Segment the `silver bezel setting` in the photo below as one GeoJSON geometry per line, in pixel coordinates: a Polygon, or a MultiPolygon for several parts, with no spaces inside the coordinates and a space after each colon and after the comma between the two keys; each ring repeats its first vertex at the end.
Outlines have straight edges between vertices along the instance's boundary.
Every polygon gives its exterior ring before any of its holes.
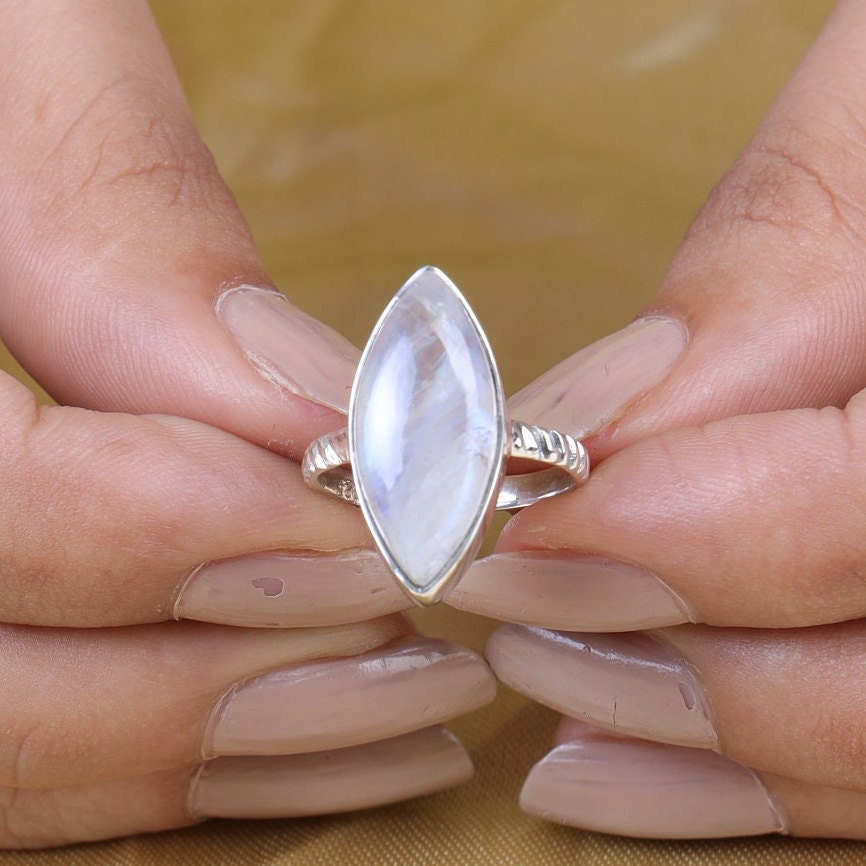
{"type": "MultiPolygon", "coordinates": [[[[390,551],[383,528],[370,507],[362,478],[354,477],[355,496],[381,555],[404,589],[415,602],[421,605],[431,605],[441,600],[475,558],[496,507],[497,494],[502,484],[508,448],[508,432],[506,428],[504,390],[489,342],[473,310],[455,284],[439,269],[428,266],[418,270],[407,280],[382,313],[373,330],[362,354],[351,391],[348,418],[348,451],[351,465],[357,467],[356,455],[358,446],[357,409],[358,382],[366,372],[365,365],[384,323],[403,296],[420,277],[433,275],[445,285],[458,301],[474,328],[481,344],[487,369],[494,387],[495,452],[498,456],[498,462],[494,470],[489,473],[479,508],[467,527],[460,544],[456,547],[446,566],[435,579],[420,587],[405,573],[390,551]]],[[[447,503],[437,503],[436,507],[447,507],[447,503]]]]}

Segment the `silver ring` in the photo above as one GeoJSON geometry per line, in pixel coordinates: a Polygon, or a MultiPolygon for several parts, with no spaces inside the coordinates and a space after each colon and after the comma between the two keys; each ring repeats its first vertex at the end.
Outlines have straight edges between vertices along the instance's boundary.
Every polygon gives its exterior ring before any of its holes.
{"type": "Polygon", "coordinates": [[[476,555],[494,510],[515,510],[571,490],[589,477],[589,458],[582,444],[566,433],[506,419],[503,387],[487,338],[465,298],[446,275],[433,266],[418,270],[391,300],[374,329],[362,355],[352,389],[347,428],[319,437],[307,447],[301,468],[308,486],[360,506],[379,551],[403,588],[417,604],[436,603],[455,585],[476,555]],[[538,470],[506,475],[508,459],[542,464],[538,470]]]}

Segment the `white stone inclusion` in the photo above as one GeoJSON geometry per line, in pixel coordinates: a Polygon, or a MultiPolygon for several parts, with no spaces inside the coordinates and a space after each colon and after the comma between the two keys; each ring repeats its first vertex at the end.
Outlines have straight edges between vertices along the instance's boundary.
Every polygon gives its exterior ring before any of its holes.
{"type": "Polygon", "coordinates": [[[366,349],[355,381],[349,423],[350,452],[360,502],[381,552],[408,591],[418,600],[427,603],[437,600],[451,582],[457,579],[476,552],[480,533],[489,515],[500,477],[504,445],[503,392],[487,343],[465,300],[453,284],[436,268],[422,268],[406,283],[383,314],[366,349]]]}

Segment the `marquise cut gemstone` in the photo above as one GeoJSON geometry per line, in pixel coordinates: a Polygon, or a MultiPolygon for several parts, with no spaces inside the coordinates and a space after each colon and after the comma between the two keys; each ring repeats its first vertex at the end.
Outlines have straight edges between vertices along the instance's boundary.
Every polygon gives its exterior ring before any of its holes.
{"type": "Polygon", "coordinates": [[[359,500],[381,553],[405,588],[417,600],[426,603],[438,600],[474,557],[492,508],[502,471],[505,443],[504,394],[487,341],[464,297],[441,271],[428,267],[417,272],[402,288],[382,315],[364,352],[355,382],[349,416],[349,447],[359,500]]]}

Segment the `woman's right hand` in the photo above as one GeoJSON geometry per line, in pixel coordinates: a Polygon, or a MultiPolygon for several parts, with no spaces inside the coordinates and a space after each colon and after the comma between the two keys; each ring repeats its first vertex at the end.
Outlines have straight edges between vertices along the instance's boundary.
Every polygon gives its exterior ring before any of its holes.
{"type": "Polygon", "coordinates": [[[36,406],[28,389],[0,374],[0,635],[4,660],[0,693],[0,847],[44,846],[177,827],[209,816],[270,817],[350,809],[417,795],[467,779],[472,765],[459,743],[436,724],[491,700],[494,684],[484,663],[470,651],[415,635],[399,610],[407,603],[368,545],[368,532],[355,510],[305,489],[296,462],[310,439],[341,424],[356,359],[354,347],[289,305],[271,286],[245,224],[196,131],[164,47],[144,2],[36,1],[3,4],[0,171],[0,334],[17,358],[63,406],[36,406]]]}

